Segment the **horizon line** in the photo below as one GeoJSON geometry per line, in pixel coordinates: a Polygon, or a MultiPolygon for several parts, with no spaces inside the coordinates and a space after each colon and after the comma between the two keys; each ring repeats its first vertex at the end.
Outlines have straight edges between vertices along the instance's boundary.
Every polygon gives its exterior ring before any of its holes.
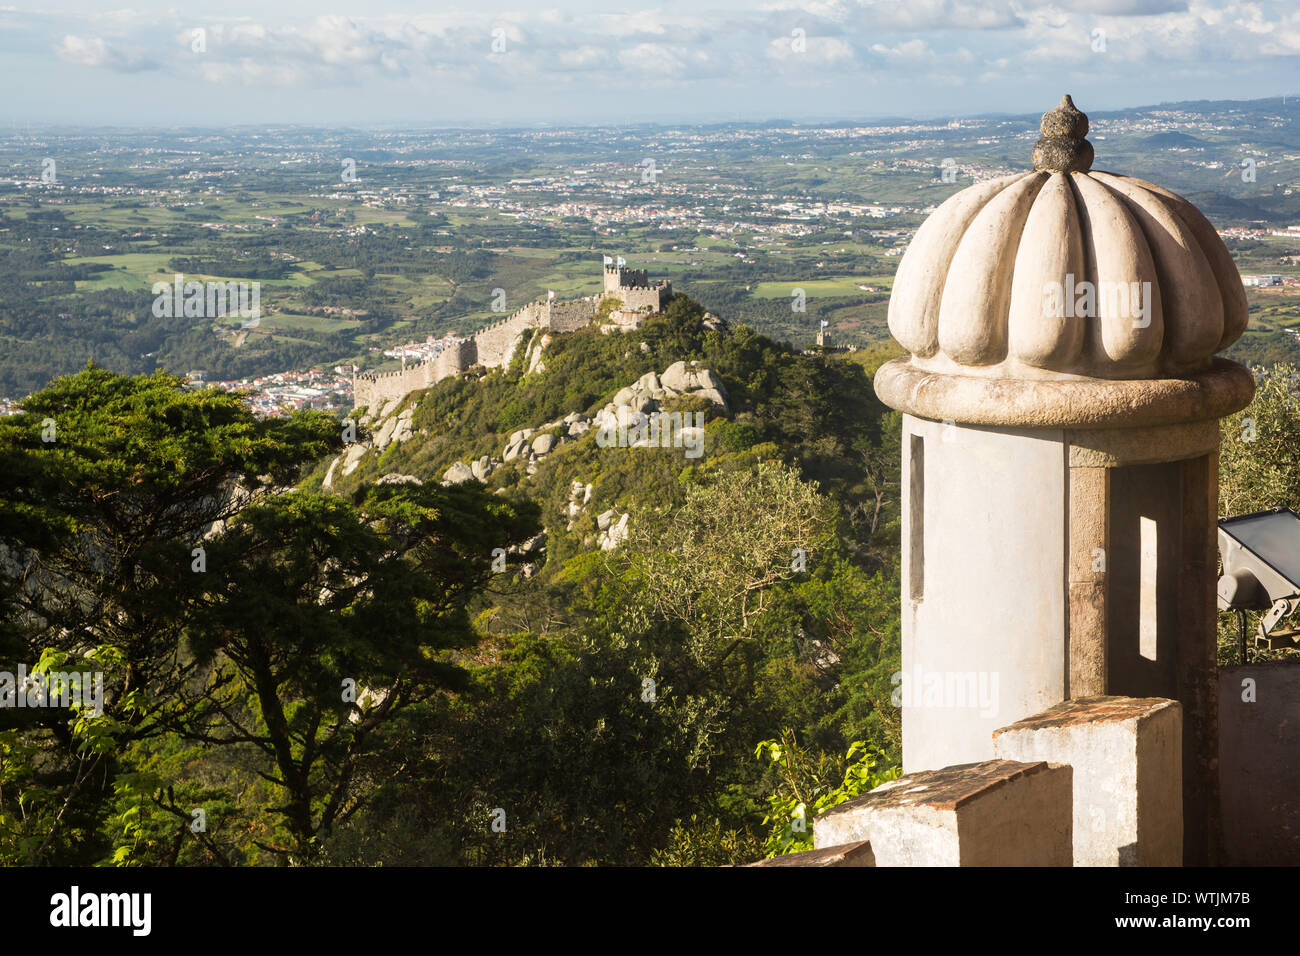
{"type": "MultiPolygon", "coordinates": [[[[625,129],[643,127],[674,128],[720,126],[760,126],[780,124],[796,127],[872,124],[877,125],[910,122],[952,122],[964,120],[1011,120],[1042,115],[1034,111],[994,111],[944,113],[918,110],[915,114],[867,114],[849,115],[841,113],[804,115],[798,121],[782,116],[726,118],[707,114],[693,119],[646,119],[630,121],[544,121],[502,120],[494,122],[464,119],[435,120],[345,121],[325,123],[278,121],[209,125],[171,125],[136,123],[93,124],[70,121],[36,121],[0,117],[0,134],[21,128],[46,130],[215,131],[272,129],[326,130],[476,130],[519,131],[543,129],[625,129]]],[[[1276,100],[1285,106],[1288,99],[1297,100],[1296,110],[1300,111],[1300,94],[1276,94],[1252,99],[1194,99],[1160,102],[1084,111],[1090,117],[1104,117],[1151,110],[1183,108],[1199,104],[1261,104],[1276,100]]]]}

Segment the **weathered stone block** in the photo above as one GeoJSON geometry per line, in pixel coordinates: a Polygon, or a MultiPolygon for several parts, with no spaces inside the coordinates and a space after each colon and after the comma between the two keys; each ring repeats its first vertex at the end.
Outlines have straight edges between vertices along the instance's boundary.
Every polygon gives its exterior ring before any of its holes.
{"type": "Polygon", "coordinates": [[[872,867],[876,865],[870,842],[860,841],[854,843],[787,854],[744,865],[751,867],[872,867]]]}
{"type": "Polygon", "coordinates": [[[996,756],[1021,761],[1044,760],[1069,764],[1073,769],[1073,859],[1076,866],[1181,866],[1183,850],[1181,705],[1168,699],[1103,696],[1069,700],[993,732],[996,756]]]}
{"type": "Polygon", "coordinates": [[[1071,862],[1071,770],[1069,766],[997,760],[911,773],[828,811],[814,820],[814,845],[819,849],[864,840],[870,841],[877,866],[1069,866],[1071,862]]]}

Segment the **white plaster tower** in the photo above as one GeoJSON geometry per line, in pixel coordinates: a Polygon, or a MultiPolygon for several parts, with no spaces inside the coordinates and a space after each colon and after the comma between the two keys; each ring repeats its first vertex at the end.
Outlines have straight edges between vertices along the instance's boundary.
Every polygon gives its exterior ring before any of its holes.
{"type": "Polygon", "coordinates": [[[1218,419],[1247,405],[1254,381],[1243,367],[1214,356],[1241,336],[1247,321],[1247,302],[1235,265],[1212,225],[1186,200],[1151,183],[1093,169],[1087,120],[1067,97],[1043,118],[1032,171],[975,184],[950,198],[921,226],[899,265],[889,309],[890,332],[911,354],[883,365],[874,383],[881,400],[903,412],[903,760],[906,773],[992,758],[991,731],[1069,698],[1107,694],[1178,699],[1184,707],[1185,862],[1205,862],[1217,824],[1216,562],[1218,419]]]}

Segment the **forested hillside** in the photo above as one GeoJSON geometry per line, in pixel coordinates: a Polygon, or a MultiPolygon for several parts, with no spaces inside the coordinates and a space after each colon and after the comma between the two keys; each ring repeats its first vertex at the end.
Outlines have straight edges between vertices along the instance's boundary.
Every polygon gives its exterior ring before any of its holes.
{"type": "Polygon", "coordinates": [[[891,676],[898,670],[898,419],[876,401],[869,381],[886,350],[803,354],[740,327],[708,322],[699,304],[679,295],[667,311],[626,336],[585,330],[521,348],[509,369],[469,373],[343,423],[319,412],[280,421],[255,419],[235,396],[185,389],[170,375],[127,378],[94,368],[54,381],[2,424],[5,668],[104,672],[102,713],[85,708],[0,711],[0,852],[7,862],[153,864],[701,864],[746,861],[809,842],[803,819],[895,773],[899,739],[891,676]],[[638,381],[656,383],[659,412],[703,416],[701,454],[679,447],[605,447],[591,426],[638,381]],[[674,365],[722,387],[683,392],[667,388],[674,365]]]}

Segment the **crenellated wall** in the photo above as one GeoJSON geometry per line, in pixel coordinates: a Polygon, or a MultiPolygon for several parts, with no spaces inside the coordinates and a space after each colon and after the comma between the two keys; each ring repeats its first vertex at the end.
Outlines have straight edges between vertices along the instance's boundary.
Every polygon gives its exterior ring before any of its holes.
{"type": "Polygon", "coordinates": [[[638,270],[620,266],[606,265],[604,269],[603,279],[604,283],[604,293],[613,294],[625,289],[637,287],[646,288],[649,284],[648,270],[638,270]]]}
{"type": "Polygon", "coordinates": [[[473,366],[478,361],[477,346],[473,339],[459,341],[454,346],[444,349],[431,364],[433,368],[433,380],[430,384],[459,373],[473,366]]]}
{"type": "Polygon", "coordinates": [[[537,328],[542,324],[545,314],[545,304],[534,302],[523,307],[506,319],[482,329],[473,336],[477,349],[477,363],[489,368],[507,367],[523,331],[537,328]]]}
{"type": "Polygon", "coordinates": [[[353,381],[354,403],[357,407],[364,406],[373,411],[385,402],[416,390],[429,387],[434,381],[434,362],[424,362],[396,371],[381,373],[367,373],[356,376],[353,381]]]}
{"type": "Polygon", "coordinates": [[[600,294],[569,301],[536,301],[527,304],[508,317],[479,330],[472,337],[442,351],[434,360],[393,372],[361,374],[354,379],[354,401],[356,406],[367,406],[373,410],[382,403],[399,398],[412,391],[428,388],[475,365],[491,368],[506,368],[528,332],[540,328],[556,333],[567,333],[583,328],[591,323],[601,303],[608,297],[618,297],[625,311],[649,310],[658,313],[672,296],[671,284],[663,281],[651,287],[646,271],[609,266],[604,269],[604,291],[600,294]]]}

